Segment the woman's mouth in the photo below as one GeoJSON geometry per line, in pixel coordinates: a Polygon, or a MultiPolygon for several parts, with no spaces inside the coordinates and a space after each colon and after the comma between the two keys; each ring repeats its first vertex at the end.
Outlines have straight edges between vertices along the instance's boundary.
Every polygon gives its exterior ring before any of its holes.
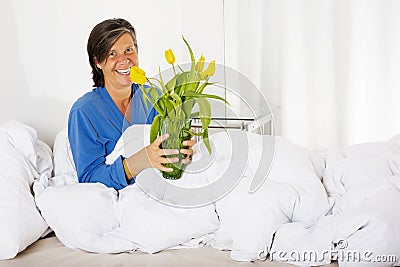
{"type": "Polygon", "coordinates": [[[116,70],[116,72],[122,75],[129,75],[130,71],[130,68],[122,70],[116,70]]]}

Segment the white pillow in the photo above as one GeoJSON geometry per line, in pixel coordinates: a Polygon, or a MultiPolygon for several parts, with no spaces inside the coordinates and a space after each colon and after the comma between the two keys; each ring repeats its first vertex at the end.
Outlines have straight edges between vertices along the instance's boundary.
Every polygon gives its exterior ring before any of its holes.
{"type": "Polygon", "coordinates": [[[330,194],[335,194],[342,195],[351,190],[356,189],[362,185],[371,183],[378,179],[385,177],[394,175],[391,165],[393,165],[392,160],[384,158],[362,157],[351,157],[349,158],[344,158],[338,161],[329,162],[324,173],[324,184],[330,194]]]}
{"type": "Polygon", "coordinates": [[[396,146],[395,142],[391,140],[392,141],[386,142],[377,142],[363,143],[350,146],[344,148],[340,150],[341,154],[345,157],[357,157],[386,158],[394,156],[399,155],[400,151],[399,147],[396,146]]]}
{"type": "Polygon", "coordinates": [[[69,143],[67,129],[64,129],[58,133],[55,139],[53,150],[54,164],[54,176],[49,182],[51,186],[65,185],[70,184],[74,184],[78,183],[78,179],[69,143]]]}
{"type": "MultiPolygon", "coordinates": [[[[68,129],[66,128],[58,133],[55,139],[53,150],[54,166],[54,176],[42,185],[45,187],[50,186],[59,186],[73,184],[78,184],[78,178],[72,154],[68,137],[68,129]]],[[[144,147],[149,144],[148,135],[149,135],[150,125],[143,125],[133,125],[126,130],[118,141],[114,149],[106,158],[106,164],[112,164],[116,159],[122,155],[127,157],[137,152],[144,147]]]]}
{"type": "MultiPolygon", "coordinates": [[[[0,212],[1,219],[0,224],[0,259],[9,259],[15,257],[17,253],[23,250],[29,245],[35,241],[45,232],[48,227],[38,211],[36,207],[33,195],[31,193],[31,188],[34,178],[38,178],[42,175],[49,175],[51,172],[51,167],[45,159],[49,159],[49,155],[45,155],[47,149],[41,150],[42,155],[40,160],[37,159],[37,135],[34,129],[15,121],[11,121],[3,125],[0,129],[0,212]]],[[[43,148],[43,142],[40,146],[43,148]]]]}
{"type": "MultiPolygon", "coordinates": [[[[78,183],[78,179],[72,155],[68,138],[67,133],[67,129],[65,128],[58,133],[55,139],[52,155],[51,157],[52,165],[54,165],[54,176],[42,176],[34,182],[33,188],[36,198],[49,186],[60,186],[78,183]]],[[[48,162],[48,159],[44,160],[48,162]]],[[[39,155],[41,154],[39,151],[39,155]]]]}
{"type": "Polygon", "coordinates": [[[337,150],[327,152],[326,168],[323,175],[323,183],[329,195],[336,202],[332,213],[336,214],[341,213],[350,208],[362,202],[368,196],[374,194],[383,188],[390,186],[392,177],[399,175],[400,165],[400,149],[396,144],[397,137],[393,137],[389,142],[382,142],[366,143],[354,145],[337,150]]]}
{"type": "Polygon", "coordinates": [[[398,135],[393,136],[388,142],[395,145],[399,151],[400,149],[400,134],[396,134],[398,135]]]}

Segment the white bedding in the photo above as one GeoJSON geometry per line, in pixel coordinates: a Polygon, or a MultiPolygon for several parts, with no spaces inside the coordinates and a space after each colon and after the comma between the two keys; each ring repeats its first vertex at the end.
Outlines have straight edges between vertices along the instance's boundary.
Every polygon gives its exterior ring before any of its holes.
{"type": "Polygon", "coordinates": [[[32,128],[15,121],[12,121],[0,126],[0,214],[1,218],[0,223],[0,260],[12,258],[29,245],[35,241],[45,232],[48,227],[36,207],[34,199],[31,192],[31,187],[35,179],[42,177],[50,177],[52,168],[51,155],[50,148],[43,143],[38,141],[36,131],[32,128]]]}
{"type": "Polygon", "coordinates": [[[400,210],[398,206],[400,199],[400,188],[399,163],[400,158],[399,135],[388,142],[360,144],[335,151],[328,151],[326,159],[326,166],[323,176],[323,183],[331,199],[335,203],[330,215],[322,218],[314,224],[309,225],[305,223],[287,224],[280,228],[276,235],[272,249],[276,255],[275,259],[297,264],[314,265],[329,263],[331,256],[335,256],[340,266],[394,266],[400,263],[400,210]],[[295,251],[302,255],[309,250],[315,252],[316,258],[291,259],[288,253],[284,258],[277,257],[279,251],[295,251]]]}
{"type": "MultiPolygon", "coordinates": [[[[139,188],[159,174],[155,170],[146,170],[137,177],[137,183],[118,192],[101,185],[70,184],[73,170],[63,167],[65,173],[59,173],[56,177],[58,183],[47,183],[49,187],[37,196],[37,202],[43,216],[62,242],[69,247],[95,252],[106,252],[113,253],[138,249],[150,253],[170,248],[194,247],[209,244],[220,249],[232,250],[231,256],[235,259],[245,261],[256,260],[260,251],[271,245],[273,233],[285,222],[301,220],[314,221],[330,208],[327,197],[309,157],[308,151],[280,138],[276,140],[277,152],[276,163],[271,171],[273,179],[264,182],[258,191],[249,195],[249,186],[258,167],[270,169],[270,162],[260,162],[260,150],[265,149],[274,149],[271,136],[263,136],[241,132],[231,134],[221,133],[211,136],[211,142],[214,146],[212,155],[208,155],[202,143],[198,144],[191,166],[196,166],[201,156],[201,162],[211,162],[207,169],[195,172],[189,168],[180,180],[170,182],[171,185],[183,188],[200,188],[221,178],[221,173],[229,167],[233,173],[239,173],[241,180],[232,192],[214,202],[193,207],[180,208],[164,204],[154,199],[139,188]],[[246,158],[236,155],[231,163],[232,143],[235,138],[246,139],[248,144],[246,158]],[[94,203],[104,203],[99,206],[94,203]]],[[[129,135],[121,137],[114,150],[107,158],[107,163],[112,163],[114,159],[121,155],[128,156],[144,146],[147,142],[146,127],[136,125],[129,129],[129,135]],[[130,145],[123,146],[122,140],[130,145]]],[[[169,191],[165,187],[151,188],[153,196],[162,196],[161,200],[170,204],[180,204],[179,200],[167,198],[169,191]]],[[[56,144],[59,151],[68,152],[65,131],[56,144]],[[64,149],[58,143],[64,143],[64,149]]],[[[197,199],[194,194],[187,197],[197,199]]],[[[69,157],[57,155],[60,159],[69,157]]]]}
{"type": "Polygon", "coordinates": [[[307,150],[296,145],[280,137],[262,136],[248,133],[250,162],[243,178],[237,187],[224,198],[216,202],[217,211],[222,225],[216,232],[215,247],[232,250],[231,257],[236,260],[243,261],[258,260],[260,252],[271,246],[273,235],[285,222],[300,221],[314,222],[331,208],[324,189],[315,171],[307,150]],[[275,149],[274,160],[267,179],[257,192],[250,194],[249,187],[257,168],[270,168],[269,162],[260,162],[260,150],[271,149],[272,142],[275,149]],[[270,141],[273,137],[274,142],[270,141]]]}
{"type": "MultiPolygon", "coordinates": [[[[253,261],[269,252],[272,260],[283,261],[298,265],[318,265],[330,263],[332,256],[337,257],[340,266],[393,266],[400,263],[400,211],[396,204],[400,202],[400,134],[387,142],[362,144],[323,153],[312,152],[279,137],[263,136],[242,132],[214,134],[210,138],[213,145],[213,155],[208,155],[203,144],[198,143],[193,159],[182,179],[164,183],[151,187],[158,178],[158,172],[150,169],[144,171],[137,178],[137,183],[117,192],[100,184],[78,184],[65,130],[57,136],[54,149],[55,172],[52,178],[52,159],[49,147],[37,139],[35,130],[20,123],[13,122],[0,128],[0,147],[7,152],[0,155],[0,166],[2,170],[0,177],[0,211],[3,215],[0,224],[0,259],[12,258],[44,233],[49,225],[63,244],[71,248],[103,253],[114,253],[137,250],[152,253],[162,250],[201,246],[208,244],[222,250],[230,250],[232,259],[243,261],[253,261]],[[224,172],[234,176],[229,193],[217,195],[211,189],[204,199],[204,194],[181,195],[177,198],[172,189],[179,188],[185,192],[198,192],[225,177],[224,172]],[[249,193],[260,167],[269,172],[268,178],[254,193],[249,193]],[[369,257],[355,261],[346,256],[346,252],[372,252],[369,257]],[[271,161],[261,157],[261,151],[274,151],[274,160],[271,168],[271,161]],[[316,258],[293,257],[292,251],[298,255],[312,250],[316,258]],[[32,182],[37,204],[43,214],[37,211],[31,192],[32,182]],[[378,256],[396,257],[384,262],[376,260],[378,256]],[[198,171],[204,162],[209,163],[208,167],[198,171]],[[142,189],[146,188],[151,195],[145,193],[142,189]]],[[[131,128],[129,146],[123,146],[122,140],[118,142],[114,151],[106,158],[109,164],[120,155],[128,156],[147,144],[147,128],[136,126],[131,128]]]]}
{"type": "MultiPolygon", "coordinates": [[[[219,225],[213,204],[195,209],[181,209],[161,204],[147,195],[134,184],[118,192],[101,184],[77,184],[75,171],[70,160],[54,164],[60,172],[55,176],[56,182],[50,181],[40,185],[47,188],[36,197],[38,206],[42,212],[43,216],[62,242],[68,247],[81,249],[93,252],[108,253],[131,251],[138,249],[145,252],[153,253],[161,250],[186,244],[191,247],[203,245],[202,240],[207,238],[207,234],[213,232],[219,225]]],[[[56,152],[55,159],[71,159],[69,147],[66,137],[66,130],[58,135],[56,142],[56,152]]],[[[115,159],[115,155],[127,155],[119,142],[113,153],[107,157],[107,163],[112,163],[115,159]]],[[[143,135],[143,128],[135,126],[137,135],[143,135]]],[[[143,147],[142,142],[137,146],[138,150],[143,147]]],[[[131,141],[137,141],[136,137],[131,141]]],[[[142,137],[141,141],[146,142],[142,137]]]]}

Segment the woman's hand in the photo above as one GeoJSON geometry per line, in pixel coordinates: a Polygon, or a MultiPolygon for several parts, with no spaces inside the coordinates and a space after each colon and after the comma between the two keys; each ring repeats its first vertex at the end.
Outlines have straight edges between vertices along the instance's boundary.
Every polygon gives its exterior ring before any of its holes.
{"type": "MultiPolygon", "coordinates": [[[[163,156],[170,155],[177,155],[180,151],[177,149],[160,149],[160,144],[170,136],[167,134],[160,136],[151,144],[147,146],[135,154],[125,160],[131,173],[135,176],[143,170],[147,168],[155,168],[165,172],[172,172],[173,170],[172,168],[168,168],[162,165],[166,163],[174,163],[179,161],[179,157],[167,158],[163,156]]],[[[191,149],[186,149],[185,152],[193,153],[191,149]]],[[[132,179],[128,177],[129,180],[132,179]]],[[[191,142],[188,143],[191,144],[191,142]]]]}
{"type": "Polygon", "coordinates": [[[196,143],[197,142],[193,139],[189,139],[191,140],[183,141],[183,145],[189,147],[186,149],[180,149],[180,151],[182,154],[186,154],[187,156],[186,158],[182,160],[182,163],[187,164],[191,162],[192,157],[193,153],[193,149],[192,148],[196,143]]]}

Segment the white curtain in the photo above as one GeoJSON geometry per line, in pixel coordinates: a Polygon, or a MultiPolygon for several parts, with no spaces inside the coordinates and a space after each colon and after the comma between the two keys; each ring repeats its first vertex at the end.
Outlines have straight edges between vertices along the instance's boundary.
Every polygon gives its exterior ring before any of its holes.
{"type": "Polygon", "coordinates": [[[250,1],[224,0],[224,14],[226,50],[226,64],[244,73],[256,83],[267,98],[275,113],[278,133],[296,143],[312,149],[332,148],[364,142],[383,141],[400,132],[400,1],[396,0],[254,0],[250,1]]]}

